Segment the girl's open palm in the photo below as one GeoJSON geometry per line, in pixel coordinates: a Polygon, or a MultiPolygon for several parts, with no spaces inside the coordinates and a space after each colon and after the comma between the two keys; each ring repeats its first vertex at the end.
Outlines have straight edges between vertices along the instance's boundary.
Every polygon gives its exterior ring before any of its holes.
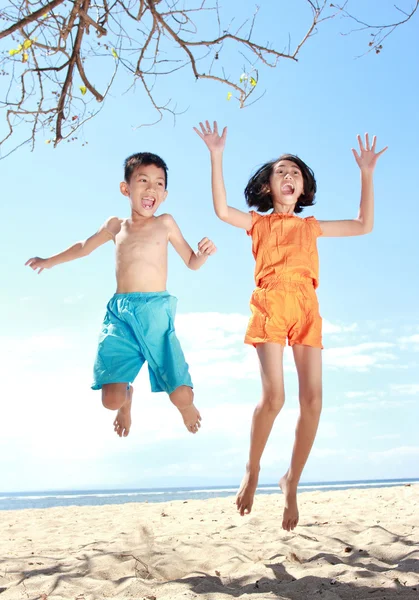
{"type": "Polygon", "coordinates": [[[360,151],[359,155],[355,149],[352,149],[355,159],[357,163],[361,170],[369,171],[373,171],[376,165],[378,159],[387,149],[387,147],[376,153],[376,136],[373,137],[372,145],[370,146],[369,138],[369,134],[367,132],[365,135],[365,146],[363,143],[362,139],[360,135],[357,136],[360,151]]]}
{"type": "Polygon", "coordinates": [[[212,129],[209,121],[205,121],[205,126],[201,121],[200,123],[201,131],[197,128],[193,128],[194,130],[205,143],[210,151],[211,152],[222,152],[225,146],[227,131],[227,126],[223,130],[221,136],[219,135],[217,122],[215,121],[212,129]]]}

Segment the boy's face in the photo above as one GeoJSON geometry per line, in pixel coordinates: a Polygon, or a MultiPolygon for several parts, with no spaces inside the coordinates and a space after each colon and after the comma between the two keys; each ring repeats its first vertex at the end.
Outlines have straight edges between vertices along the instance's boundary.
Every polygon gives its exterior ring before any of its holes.
{"type": "Polygon", "coordinates": [[[272,196],[274,201],[287,206],[291,206],[296,204],[301,194],[304,194],[304,183],[302,173],[299,167],[293,162],[289,160],[282,160],[274,165],[270,179],[270,187],[272,196]]]}
{"type": "Polygon", "coordinates": [[[133,211],[138,214],[145,217],[149,217],[153,216],[161,204],[166,198],[168,193],[165,188],[165,173],[163,169],[154,165],[140,165],[133,173],[129,182],[121,182],[120,187],[121,193],[130,199],[131,206],[133,211]]]}

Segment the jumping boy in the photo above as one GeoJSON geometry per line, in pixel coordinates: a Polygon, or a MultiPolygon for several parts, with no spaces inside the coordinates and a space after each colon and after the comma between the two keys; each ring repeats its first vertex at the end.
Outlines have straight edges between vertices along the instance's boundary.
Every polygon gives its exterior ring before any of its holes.
{"type": "Polygon", "coordinates": [[[120,192],[130,200],[131,218],[110,217],[94,235],[47,259],[36,257],[29,259],[26,264],[39,273],[62,263],[86,256],[106,242],[113,240],[116,247],[116,270],[117,288],[108,305],[100,337],[94,369],[94,382],[91,389],[102,389],[102,404],[109,409],[118,411],[114,423],[114,429],[121,438],[128,435],[131,425],[132,382],[147,360],[152,392],[166,392],[181,414],[186,427],[191,433],[196,433],[200,426],[201,417],[193,402],[192,383],[184,356],[173,327],[177,300],[166,291],[168,242],[172,244],[189,269],[198,270],[217,249],[207,237],[200,241],[196,254],[184,238],[173,217],[168,214],[154,215],[167,197],[167,165],[158,155],[143,152],[128,157],[125,162],[124,180],[120,185],[120,192]]]}

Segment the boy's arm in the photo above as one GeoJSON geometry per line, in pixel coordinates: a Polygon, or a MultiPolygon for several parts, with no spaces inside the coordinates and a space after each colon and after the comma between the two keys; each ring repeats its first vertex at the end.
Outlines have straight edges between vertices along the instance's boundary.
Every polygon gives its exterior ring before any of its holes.
{"type": "Polygon", "coordinates": [[[121,227],[121,220],[116,217],[111,217],[106,221],[96,233],[85,240],[78,242],[62,252],[45,259],[34,257],[28,260],[25,265],[30,267],[39,274],[45,269],[51,268],[59,264],[80,258],[86,256],[103,244],[115,238],[121,227]]]}
{"type": "Polygon", "coordinates": [[[176,251],[185,263],[187,267],[193,270],[197,270],[205,263],[209,256],[210,256],[216,252],[216,246],[207,238],[203,238],[198,245],[198,251],[196,254],[183,236],[176,222],[172,216],[168,214],[162,215],[168,229],[168,239],[176,251]]]}
{"type": "Polygon", "coordinates": [[[374,135],[372,146],[370,147],[368,134],[365,135],[365,148],[359,135],[358,138],[360,152],[359,156],[355,149],[352,150],[361,172],[361,198],[358,218],[351,220],[323,221],[319,221],[323,236],[328,237],[339,237],[363,235],[370,233],[372,231],[374,222],[374,200],[373,173],[379,156],[385,152],[387,147],[377,153],[375,152],[376,142],[376,138],[374,135]]]}
{"type": "Polygon", "coordinates": [[[212,174],[212,193],[215,213],[221,220],[232,225],[246,230],[250,230],[252,225],[252,218],[249,213],[230,207],[227,203],[226,192],[224,182],[222,162],[227,132],[226,126],[219,137],[217,122],[214,122],[213,130],[207,120],[205,126],[200,122],[201,131],[194,127],[195,131],[205,143],[210,151],[212,174]]]}

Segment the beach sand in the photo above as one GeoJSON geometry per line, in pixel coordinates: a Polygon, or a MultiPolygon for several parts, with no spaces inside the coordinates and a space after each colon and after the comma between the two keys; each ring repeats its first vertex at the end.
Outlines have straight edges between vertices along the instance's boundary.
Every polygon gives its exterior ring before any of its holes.
{"type": "Polygon", "coordinates": [[[301,523],[293,533],[284,532],[281,528],[283,497],[279,494],[257,496],[251,516],[241,517],[236,513],[233,498],[171,502],[162,504],[132,504],[89,507],[72,507],[0,512],[0,600],[51,599],[85,600],[114,598],[144,600],[184,600],[206,598],[213,600],[241,599],[350,600],[419,599],[419,484],[394,488],[304,493],[300,496],[301,523]]]}

